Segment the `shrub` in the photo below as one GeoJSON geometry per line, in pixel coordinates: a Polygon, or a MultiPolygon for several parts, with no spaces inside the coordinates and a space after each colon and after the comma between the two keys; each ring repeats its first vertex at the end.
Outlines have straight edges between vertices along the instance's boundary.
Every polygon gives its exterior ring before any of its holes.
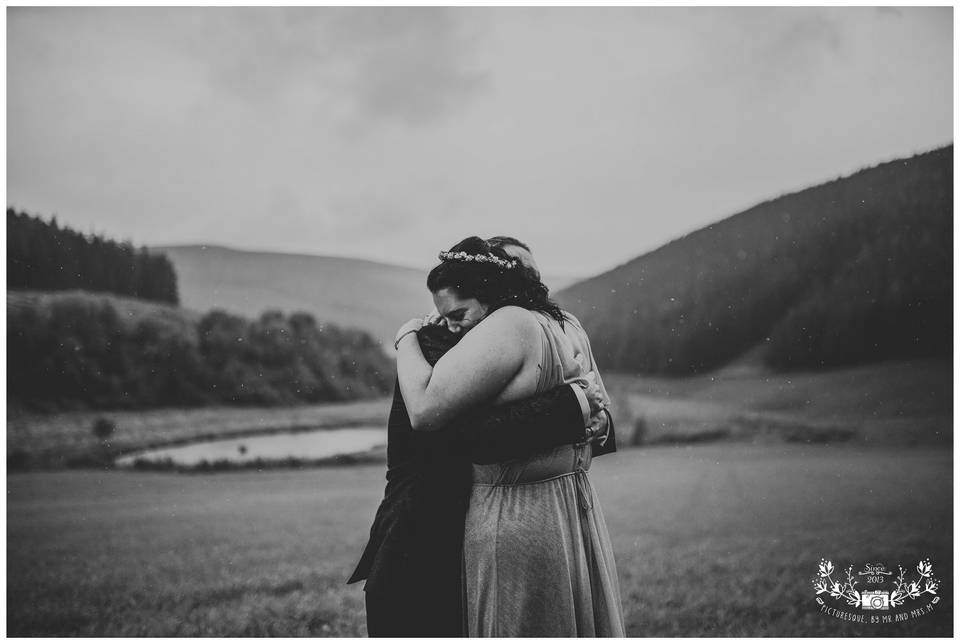
{"type": "Polygon", "coordinates": [[[95,437],[101,440],[105,440],[111,437],[114,433],[116,429],[116,425],[114,421],[108,418],[103,417],[99,417],[94,420],[92,427],[92,432],[95,437]]]}
{"type": "Polygon", "coordinates": [[[646,443],[647,435],[647,425],[644,416],[639,416],[634,423],[634,429],[630,441],[630,446],[640,446],[646,443]]]}
{"type": "Polygon", "coordinates": [[[162,307],[140,305],[134,315],[122,301],[88,293],[46,294],[8,306],[8,368],[17,374],[11,378],[7,394],[16,402],[35,410],[77,409],[86,408],[101,410],[224,404],[270,406],[357,399],[387,394],[393,385],[393,363],[374,340],[363,332],[329,326],[321,329],[309,314],[294,314],[288,318],[279,312],[267,312],[254,321],[215,310],[199,318],[162,307]]]}

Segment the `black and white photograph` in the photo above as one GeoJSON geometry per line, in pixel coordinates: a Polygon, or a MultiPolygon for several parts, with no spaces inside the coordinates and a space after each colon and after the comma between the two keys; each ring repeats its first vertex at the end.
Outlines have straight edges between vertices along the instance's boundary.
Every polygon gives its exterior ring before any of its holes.
{"type": "Polygon", "coordinates": [[[63,6],[6,4],[6,637],[954,637],[954,6],[469,6],[63,6]]]}

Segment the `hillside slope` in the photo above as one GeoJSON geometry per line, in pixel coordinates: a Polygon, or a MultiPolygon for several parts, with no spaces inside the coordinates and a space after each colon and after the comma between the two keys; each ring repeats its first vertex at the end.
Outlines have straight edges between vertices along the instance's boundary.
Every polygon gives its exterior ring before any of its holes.
{"type": "Polygon", "coordinates": [[[425,285],[426,273],[419,270],[356,259],[245,251],[208,245],[155,247],[172,261],[177,273],[182,307],[205,311],[217,308],[251,317],[257,317],[265,310],[274,309],[286,312],[305,311],[315,316],[319,322],[331,322],[346,327],[356,327],[369,332],[392,352],[392,339],[400,324],[413,316],[422,315],[432,308],[432,302],[425,285]]]}
{"type": "Polygon", "coordinates": [[[562,290],[557,297],[561,304],[579,317],[589,332],[597,358],[607,368],[656,373],[687,374],[716,369],[762,344],[765,364],[780,369],[813,369],[897,358],[950,354],[952,347],[952,241],[953,145],[910,158],[886,163],[840,179],[771,200],[692,233],[610,271],[562,290]]]}

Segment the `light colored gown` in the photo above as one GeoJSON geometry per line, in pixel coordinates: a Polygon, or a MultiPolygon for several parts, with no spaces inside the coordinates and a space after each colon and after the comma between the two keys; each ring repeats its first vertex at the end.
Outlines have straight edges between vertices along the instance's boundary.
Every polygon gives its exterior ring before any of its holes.
{"type": "MultiPolygon", "coordinates": [[[[587,475],[591,462],[590,445],[563,445],[506,464],[474,465],[469,509],[466,517],[464,550],[465,632],[470,637],[602,637],[623,637],[625,633],[619,585],[611,544],[600,505],[587,475]]],[[[569,315],[563,330],[557,321],[544,314],[534,313],[542,328],[543,357],[537,393],[577,380],[596,369],[586,334],[575,317],[569,315]]]]}

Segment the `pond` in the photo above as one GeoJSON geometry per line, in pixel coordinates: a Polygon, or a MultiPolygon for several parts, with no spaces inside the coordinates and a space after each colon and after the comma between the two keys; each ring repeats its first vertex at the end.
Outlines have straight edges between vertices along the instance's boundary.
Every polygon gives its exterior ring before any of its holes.
{"type": "Polygon", "coordinates": [[[283,460],[292,458],[307,461],[321,460],[344,454],[364,453],[386,445],[386,430],[381,427],[357,427],[337,429],[238,437],[173,446],[142,451],[119,457],[115,462],[117,467],[133,467],[138,459],[150,463],[159,463],[168,460],[178,467],[193,467],[205,462],[212,463],[223,461],[241,465],[259,458],[265,460],[283,460]]]}

